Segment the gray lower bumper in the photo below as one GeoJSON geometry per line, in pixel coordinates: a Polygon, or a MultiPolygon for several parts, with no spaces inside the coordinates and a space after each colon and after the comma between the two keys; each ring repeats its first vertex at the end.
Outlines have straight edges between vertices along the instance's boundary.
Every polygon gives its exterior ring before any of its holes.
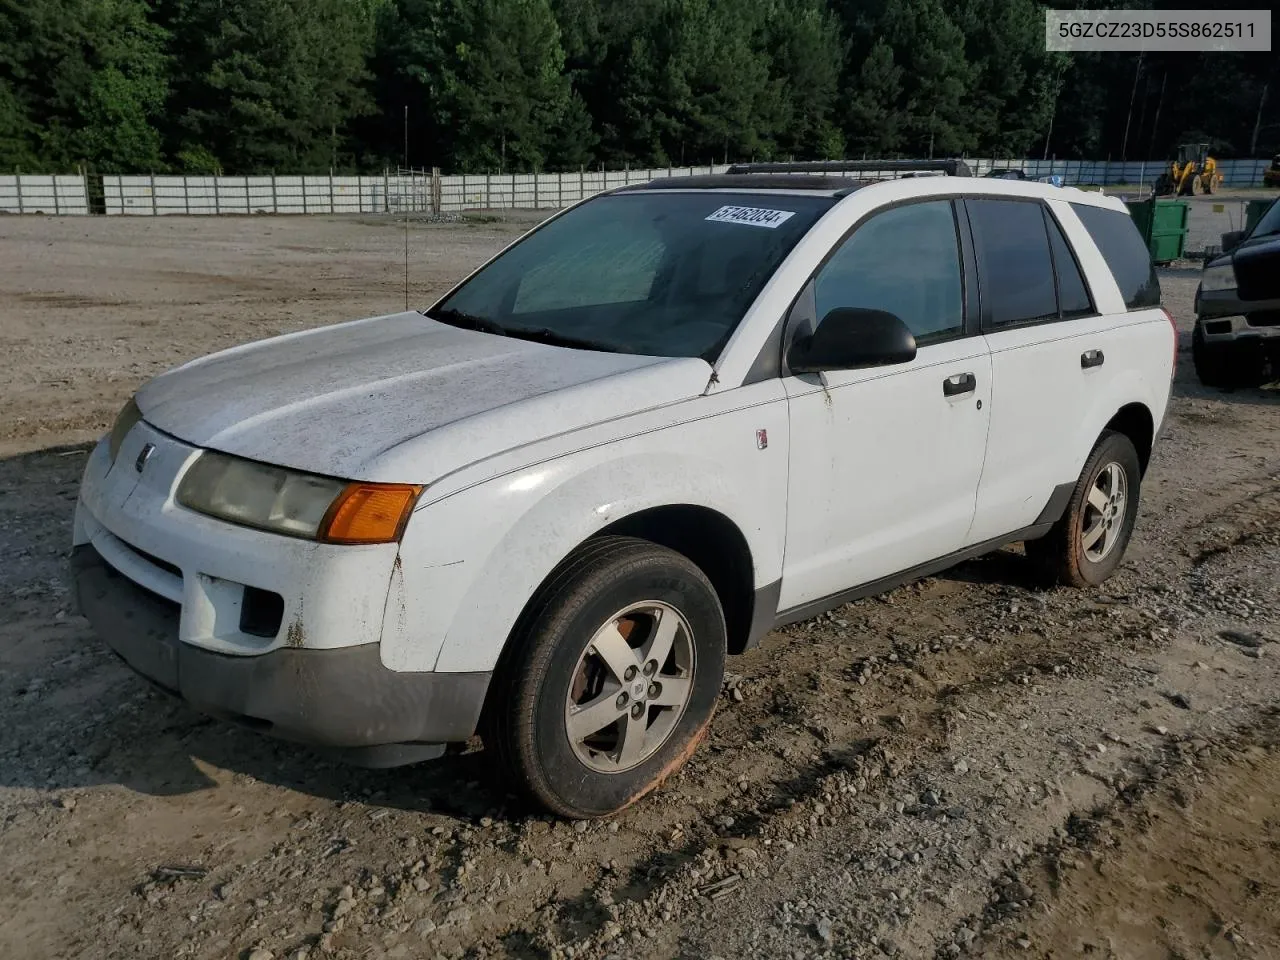
{"type": "Polygon", "coordinates": [[[237,657],[211,652],[178,641],[179,607],[139,586],[110,567],[91,546],[81,546],[73,552],[72,565],[79,608],[107,644],[136,672],[209,714],[248,725],[271,735],[341,752],[348,761],[375,766],[390,766],[440,755],[445,743],[465,741],[475,732],[491,674],[399,673],[382,666],[377,643],[330,650],[281,649],[258,656],[237,657]]]}

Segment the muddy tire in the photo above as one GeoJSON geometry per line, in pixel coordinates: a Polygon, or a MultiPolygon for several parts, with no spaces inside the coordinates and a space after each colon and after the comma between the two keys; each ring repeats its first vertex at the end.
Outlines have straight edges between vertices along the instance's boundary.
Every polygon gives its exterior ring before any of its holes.
{"type": "Polygon", "coordinates": [[[1076,587],[1098,586],[1109,578],[1121,562],[1136,520],[1140,493],[1141,469],[1136,450],[1127,436],[1107,430],[1100,438],[1089,458],[1073,491],[1065,514],[1044,538],[1026,543],[1026,553],[1040,567],[1048,581],[1076,587]]]}
{"type": "Polygon", "coordinates": [[[497,752],[509,784],[552,813],[579,820],[614,814],[649,793],[683,765],[705,736],[722,684],[726,647],[726,624],[716,592],[702,571],[683,555],[644,540],[604,536],[588,543],[560,565],[534,597],[514,632],[491,686],[483,729],[486,747],[497,752]]]}

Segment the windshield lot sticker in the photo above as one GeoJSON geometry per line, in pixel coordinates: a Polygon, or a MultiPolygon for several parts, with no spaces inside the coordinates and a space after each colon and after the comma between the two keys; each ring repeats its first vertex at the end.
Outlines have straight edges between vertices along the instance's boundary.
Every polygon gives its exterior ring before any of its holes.
{"type": "Polygon", "coordinates": [[[706,217],[706,221],[742,224],[775,229],[794,215],[794,211],[787,211],[737,206],[723,206],[706,217]]]}

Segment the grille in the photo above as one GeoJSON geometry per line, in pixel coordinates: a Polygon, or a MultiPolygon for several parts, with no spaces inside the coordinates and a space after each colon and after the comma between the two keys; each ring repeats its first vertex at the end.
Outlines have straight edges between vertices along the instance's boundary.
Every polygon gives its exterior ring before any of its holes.
{"type": "Polygon", "coordinates": [[[155,566],[181,579],[182,573],[179,567],[152,555],[130,544],[120,541],[122,545],[126,547],[131,551],[155,566]]]}

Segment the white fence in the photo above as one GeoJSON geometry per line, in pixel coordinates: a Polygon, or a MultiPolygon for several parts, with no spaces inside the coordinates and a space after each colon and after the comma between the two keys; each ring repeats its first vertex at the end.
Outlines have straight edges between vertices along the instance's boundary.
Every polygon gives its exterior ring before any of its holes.
{"type": "MultiPolygon", "coordinates": [[[[440,175],[429,170],[372,176],[264,176],[260,177],[198,176],[102,176],[99,209],[109,215],[342,214],[420,212],[446,213],[490,209],[551,209],[565,206],[604,190],[654,179],[725,172],[726,165],[713,166],[537,174],[440,175]]],[[[1017,168],[1032,178],[1060,175],[1066,185],[1150,184],[1167,168],[1164,161],[1090,161],[970,159],[966,161],[979,177],[996,168],[1017,168]]],[[[0,176],[0,213],[88,214],[91,176],[0,176]]],[[[1226,187],[1260,186],[1268,160],[1233,160],[1218,163],[1226,187]]]]}
{"type": "Polygon", "coordinates": [[[551,174],[500,174],[440,176],[429,171],[356,177],[272,177],[105,176],[102,182],[107,215],[330,214],[423,211],[454,213],[472,209],[559,208],[607,189],[662,177],[724,171],[725,166],[714,167],[551,174]]]}
{"type": "Polygon", "coordinates": [[[380,213],[388,211],[390,191],[401,192],[408,186],[408,178],[390,177],[333,177],[123,176],[104,176],[103,183],[105,213],[109,215],[132,215],[306,214],[380,213]]]}
{"type": "MultiPolygon", "coordinates": [[[[969,159],[965,160],[979,177],[994,169],[1010,168],[1023,170],[1032,179],[1055,175],[1063,176],[1064,185],[1087,185],[1152,184],[1168,167],[1168,161],[1095,161],[969,159]]],[[[1216,167],[1223,178],[1223,186],[1231,187],[1261,186],[1263,173],[1270,164],[1270,160],[1219,160],[1216,167]]]]}
{"type": "Polygon", "coordinates": [[[87,215],[89,211],[85,177],[78,175],[0,175],[0,213],[22,214],[73,215],[87,215]]]}

